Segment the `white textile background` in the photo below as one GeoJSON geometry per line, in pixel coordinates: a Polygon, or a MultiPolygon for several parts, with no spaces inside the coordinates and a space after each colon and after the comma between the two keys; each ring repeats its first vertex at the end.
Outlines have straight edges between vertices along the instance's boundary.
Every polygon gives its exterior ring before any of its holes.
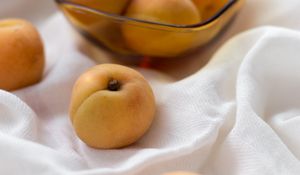
{"type": "Polygon", "coordinates": [[[73,83],[80,74],[95,63],[78,50],[70,27],[61,14],[56,11],[52,1],[17,0],[13,1],[0,0],[0,17],[17,16],[29,19],[38,26],[46,46],[47,58],[47,65],[43,81],[33,86],[12,92],[0,91],[0,174],[19,175],[123,175],[157,175],[165,171],[184,170],[200,172],[206,175],[300,175],[300,92],[300,43],[299,0],[249,0],[237,18],[222,36],[190,58],[186,59],[184,63],[180,60],[171,61],[170,65],[161,71],[142,69],[138,69],[150,81],[157,99],[157,113],[150,131],[137,143],[127,148],[114,150],[97,150],[88,147],[76,137],[71,127],[67,112],[73,83]],[[210,58],[210,62],[202,68],[205,58],[210,58]],[[264,25],[273,25],[289,28],[269,27],[264,25]],[[240,32],[250,28],[254,29],[238,34],[240,32]]]}

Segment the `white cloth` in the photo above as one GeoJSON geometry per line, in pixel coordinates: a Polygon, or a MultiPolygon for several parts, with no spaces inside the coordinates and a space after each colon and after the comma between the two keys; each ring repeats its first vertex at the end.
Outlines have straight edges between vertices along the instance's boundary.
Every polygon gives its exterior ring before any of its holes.
{"type": "MultiPolygon", "coordinates": [[[[37,23],[44,40],[47,52],[47,65],[43,81],[33,86],[12,92],[0,91],[0,174],[19,175],[145,175],[157,175],[165,171],[186,170],[201,172],[205,175],[300,175],[300,92],[300,33],[289,29],[270,27],[261,27],[245,32],[227,41],[228,38],[241,31],[253,27],[272,24],[300,30],[299,15],[300,0],[283,1],[279,0],[253,0],[248,2],[236,20],[218,40],[201,50],[201,53],[186,60],[186,65],[180,60],[172,60],[169,66],[162,71],[138,69],[150,82],[154,90],[157,102],[157,113],[151,129],[140,141],[130,147],[114,150],[98,150],[90,148],[80,141],[73,132],[67,112],[73,83],[80,74],[95,63],[77,49],[73,33],[61,14],[56,12],[51,18],[37,23]],[[200,69],[204,63],[196,63],[211,55],[226,39],[226,42],[214,55],[206,66],[200,69]]],[[[16,10],[16,16],[20,16],[16,10]]]]}

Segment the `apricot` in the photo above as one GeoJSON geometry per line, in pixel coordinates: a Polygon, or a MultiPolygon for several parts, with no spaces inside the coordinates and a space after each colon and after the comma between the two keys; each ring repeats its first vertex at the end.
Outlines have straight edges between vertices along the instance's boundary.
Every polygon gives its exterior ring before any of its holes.
{"type": "Polygon", "coordinates": [[[0,88],[6,90],[13,90],[27,86],[31,85],[40,81],[42,77],[45,63],[44,54],[43,44],[40,36],[36,28],[30,23],[24,20],[18,19],[7,19],[0,21],[0,84],[0,88]]]}
{"type": "MultiPolygon", "coordinates": [[[[85,7],[89,7],[89,8],[113,14],[121,14],[125,8],[128,2],[128,0],[117,0],[119,1],[111,0],[71,0],[70,2],[81,5],[85,7]]],[[[103,21],[107,20],[105,16],[100,15],[96,15],[93,12],[84,10],[76,9],[71,9],[67,8],[67,12],[71,15],[72,19],[76,21],[73,22],[78,22],[82,25],[87,25],[87,26],[96,24],[103,23],[103,21]]]]}
{"type": "Polygon", "coordinates": [[[218,13],[228,2],[229,4],[229,0],[193,0],[193,2],[196,6],[200,14],[202,15],[204,21],[212,17],[218,13]]]}
{"type": "MultiPolygon", "coordinates": [[[[124,37],[128,47],[137,52],[143,55],[156,56],[171,57],[183,52],[191,47],[195,41],[195,37],[193,32],[180,32],[173,30],[162,29],[152,28],[148,26],[140,24],[133,25],[128,23],[125,23],[122,28],[124,37]]],[[[150,1],[146,0],[133,0],[129,5],[125,13],[125,16],[136,19],[152,22],[163,24],[180,25],[186,25],[195,24],[201,21],[201,17],[196,7],[191,0],[154,0],[150,1]]]]}
{"type": "Polygon", "coordinates": [[[210,9],[211,13],[217,14],[215,13],[217,13],[223,8],[231,1],[229,0],[212,0],[212,3],[210,9]]]}
{"type": "Polygon", "coordinates": [[[76,82],[73,89],[70,107],[70,118],[75,131],[81,140],[91,147],[104,149],[124,147],[137,141],[149,128],[153,119],[155,111],[155,99],[151,87],[140,73],[130,68],[124,66],[112,64],[103,64],[93,67],[82,74],[76,82]]]}
{"type": "Polygon", "coordinates": [[[192,0],[193,2],[196,6],[199,12],[199,13],[203,15],[204,12],[205,14],[206,9],[210,7],[212,4],[214,0],[192,0]]]}
{"type": "MultiPolygon", "coordinates": [[[[65,13],[80,32],[84,32],[85,35],[88,35],[88,37],[100,42],[111,49],[120,51],[124,51],[126,46],[122,40],[122,35],[120,25],[113,20],[113,18],[98,12],[84,9],[80,8],[75,8],[71,6],[62,6],[65,13]]],[[[84,6],[92,9],[101,11],[102,12],[106,12],[110,14],[115,14],[120,15],[123,13],[129,2],[129,0],[71,0],[70,2],[84,6]]]]}
{"type": "Polygon", "coordinates": [[[124,9],[124,8],[127,4],[129,0],[93,0],[71,0],[71,2],[72,2],[89,7],[95,9],[115,14],[121,14],[124,9]]]}

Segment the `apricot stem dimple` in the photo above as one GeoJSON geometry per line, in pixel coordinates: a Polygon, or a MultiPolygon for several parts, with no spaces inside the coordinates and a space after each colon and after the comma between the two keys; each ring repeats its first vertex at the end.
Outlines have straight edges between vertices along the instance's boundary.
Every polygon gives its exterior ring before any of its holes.
{"type": "Polygon", "coordinates": [[[118,91],[119,90],[121,85],[120,84],[117,80],[113,79],[109,81],[108,84],[108,90],[113,91],[118,91]]]}

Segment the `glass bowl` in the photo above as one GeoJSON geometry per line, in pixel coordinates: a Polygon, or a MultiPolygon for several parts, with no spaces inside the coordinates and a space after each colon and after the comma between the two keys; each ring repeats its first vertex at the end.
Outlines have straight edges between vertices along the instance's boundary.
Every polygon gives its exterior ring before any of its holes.
{"type": "Polygon", "coordinates": [[[118,54],[129,56],[142,56],[160,58],[176,57],[187,53],[196,48],[204,45],[214,38],[235,15],[243,4],[244,0],[214,0],[218,2],[205,11],[202,22],[191,25],[177,25],[160,23],[131,18],[124,16],[107,12],[94,8],[90,5],[83,5],[79,3],[76,3],[76,0],[55,0],[64,14],[73,26],[85,37],[97,45],[118,54]]]}

